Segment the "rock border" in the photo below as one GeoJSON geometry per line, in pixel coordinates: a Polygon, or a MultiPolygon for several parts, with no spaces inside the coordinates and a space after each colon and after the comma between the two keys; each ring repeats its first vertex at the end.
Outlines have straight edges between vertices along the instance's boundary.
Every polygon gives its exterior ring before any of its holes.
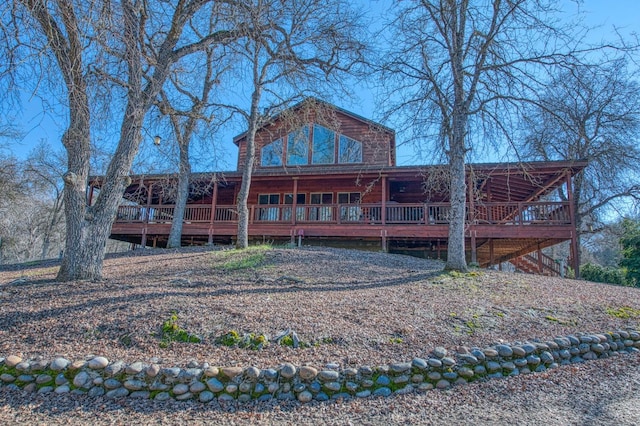
{"type": "Polygon", "coordinates": [[[174,367],[162,367],[156,363],[135,362],[128,365],[121,361],[110,362],[104,356],[88,356],[85,360],[71,361],[62,357],[47,361],[40,359],[26,360],[14,355],[0,358],[0,388],[43,394],[51,393],[62,394],[69,393],[108,398],[135,398],[161,400],[174,399],[178,401],[195,400],[205,403],[215,400],[220,402],[237,401],[296,400],[302,403],[335,399],[362,398],[440,389],[476,381],[541,372],[564,365],[617,356],[640,351],[640,331],[631,329],[605,333],[568,335],[544,342],[538,341],[510,344],[496,344],[483,349],[460,347],[453,352],[438,346],[425,358],[415,358],[410,362],[402,362],[372,367],[342,368],[337,364],[329,364],[321,369],[311,366],[298,366],[285,362],[276,368],[260,369],[256,367],[217,367],[192,361],[186,368],[174,367]]]}

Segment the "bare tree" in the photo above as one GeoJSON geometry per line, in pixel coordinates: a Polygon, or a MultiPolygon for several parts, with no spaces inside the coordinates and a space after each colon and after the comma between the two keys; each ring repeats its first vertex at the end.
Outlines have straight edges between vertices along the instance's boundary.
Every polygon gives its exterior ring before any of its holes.
{"type": "Polygon", "coordinates": [[[221,61],[215,54],[215,46],[209,46],[205,51],[203,57],[203,63],[190,63],[194,70],[202,70],[204,74],[196,71],[196,76],[191,76],[190,81],[185,82],[181,74],[173,74],[169,80],[169,88],[161,91],[156,105],[162,114],[168,118],[179,150],[178,177],[175,205],[172,223],[167,243],[168,248],[181,247],[181,240],[184,214],[189,195],[189,189],[191,173],[191,164],[189,153],[191,142],[198,129],[199,124],[211,124],[214,118],[209,99],[214,86],[219,82],[219,73],[215,69],[215,65],[221,61]],[[189,106],[182,107],[175,104],[180,101],[189,106]],[[198,93],[192,87],[201,86],[198,93]]]}
{"type": "Polygon", "coordinates": [[[250,83],[247,89],[250,93],[250,107],[235,106],[234,110],[242,115],[247,122],[246,151],[242,182],[237,198],[238,216],[237,248],[248,247],[248,234],[249,212],[247,203],[255,159],[255,139],[258,129],[293,102],[299,101],[310,94],[319,92],[331,82],[339,84],[338,76],[348,74],[356,64],[362,63],[365,46],[359,34],[359,16],[349,3],[343,0],[296,0],[284,2],[279,0],[244,0],[237,12],[236,19],[247,24],[248,29],[244,38],[232,48],[238,59],[238,65],[248,76],[250,83]]]}
{"type": "Polygon", "coordinates": [[[11,232],[11,228],[14,217],[11,213],[13,207],[24,191],[24,184],[20,179],[19,165],[16,158],[0,156],[0,263],[7,257],[7,252],[11,244],[11,240],[15,234],[11,232]]]}
{"type": "MultiPolygon", "coordinates": [[[[617,204],[640,201],[640,147],[639,143],[640,121],[640,86],[634,76],[629,74],[626,62],[622,58],[597,66],[575,66],[569,69],[562,69],[552,75],[547,88],[525,116],[525,137],[521,153],[540,160],[588,160],[588,167],[573,179],[572,191],[578,238],[602,230],[603,224],[601,216],[617,204]]],[[[569,195],[560,191],[560,199],[567,200],[569,195]]]]}
{"type": "Polygon", "coordinates": [[[60,229],[64,222],[63,207],[63,176],[65,163],[63,152],[56,152],[43,140],[30,154],[24,168],[25,181],[31,186],[31,199],[45,204],[40,211],[40,224],[37,228],[42,238],[41,251],[41,260],[50,255],[51,242],[65,232],[60,229]]]}
{"type": "Polygon", "coordinates": [[[434,151],[444,154],[448,163],[451,210],[446,268],[463,271],[467,269],[465,254],[465,207],[467,191],[465,180],[465,163],[471,149],[480,147],[484,138],[508,139],[512,132],[508,121],[517,109],[520,100],[529,98],[538,87],[543,68],[567,61],[579,41],[555,27],[553,2],[545,0],[414,0],[396,2],[397,14],[392,26],[391,50],[386,54],[381,73],[390,103],[389,114],[401,113],[406,117],[405,124],[410,127],[414,138],[420,142],[430,141],[434,151]]]}
{"type": "Polygon", "coordinates": [[[177,62],[189,55],[232,37],[234,28],[222,26],[211,32],[207,31],[213,0],[178,0],[166,2],[150,2],[135,0],[110,1],[36,0],[15,0],[7,6],[9,18],[4,19],[2,37],[13,64],[20,51],[37,54],[40,60],[32,62],[43,66],[38,70],[41,79],[54,86],[56,81],[64,82],[65,103],[69,115],[67,128],[62,138],[67,154],[67,170],[64,175],[64,196],[66,227],[65,255],[57,277],[59,281],[101,278],[105,244],[123,192],[130,181],[130,169],[140,145],[145,114],[153,104],[177,62]],[[100,191],[92,206],[87,206],[86,191],[91,158],[92,111],[96,112],[99,101],[93,95],[112,92],[121,93],[124,104],[119,120],[119,135],[104,177],[100,191]],[[201,39],[190,26],[204,25],[201,39]]]}

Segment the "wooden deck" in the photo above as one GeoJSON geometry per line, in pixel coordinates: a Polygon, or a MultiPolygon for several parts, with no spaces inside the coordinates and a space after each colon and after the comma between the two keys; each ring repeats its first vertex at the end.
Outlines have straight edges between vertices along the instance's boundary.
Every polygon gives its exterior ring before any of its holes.
{"type": "MultiPolygon", "coordinates": [[[[390,204],[373,203],[365,204],[298,205],[294,207],[290,205],[250,205],[249,236],[255,240],[307,242],[332,240],[336,242],[363,241],[378,242],[380,249],[418,250],[433,251],[433,257],[441,257],[446,250],[450,206],[445,203],[432,203],[390,204]]],[[[514,202],[510,203],[485,203],[468,209],[466,233],[470,260],[485,266],[514,258],[533,251],[571,239],[573,230],[568,203],[560,202],[514,202]]],[[[122,205],[112,228],[112,238],[143,245],[164,246],[170,229],[174,208],[170,205],[122,205]]],[[[237,212],[235,206],[227,205],[188,205],[184,215],[183,240],[185,244],[198,244],[233,241],[237,231],[237,212]]]]}

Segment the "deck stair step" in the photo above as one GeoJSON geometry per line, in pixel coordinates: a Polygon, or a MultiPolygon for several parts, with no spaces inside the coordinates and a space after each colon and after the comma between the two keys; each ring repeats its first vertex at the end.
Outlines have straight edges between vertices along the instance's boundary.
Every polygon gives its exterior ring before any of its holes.
{"type": "Polygon", "coordinates": [[[549,276],[561,276],[560,271],[560,266],[551,257],[547,256],[541,252],[534,252],[509,260],[515,266],[517,270],[525,273],[549,276]]]}

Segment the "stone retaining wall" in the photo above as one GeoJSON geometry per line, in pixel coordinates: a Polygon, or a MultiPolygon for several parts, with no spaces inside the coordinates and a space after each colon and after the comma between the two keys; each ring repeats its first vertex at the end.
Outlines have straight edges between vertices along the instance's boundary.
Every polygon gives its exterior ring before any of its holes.
{"type": "Polygon", "coordinates": [[[336,364],[330,364],[320,369],[310,366],[300,366],[284,363],[277,367],[261,370],[255,367],[218,367],[192,362],[185,368],[173,367],[167,368],[151,363],[135,362],[128,365],[120,361],[110,362],[105,357],[97,356],[73,362],[61,357],[51,361],[37,360],[24,360],[16,356],[0,357],[0,387],[42,393],[73,393],[112,398],[139,398],[161,400],[197,400],[204,403],[214,400],[223,401],[239,401],[279,399],[304,402],[356,397],[382,396],[445,388],[474,381],[543,371],[564,365],[640,351],[640,333],[635,330],[619,331],[610,333],[569,335],[544,342],[534,341],[510,345],[500,344],[485,348],[459,348],[454,353],[437,347],[425,358],[416,358],[411,361],[373,367],[343,368],[336,364]]]}

